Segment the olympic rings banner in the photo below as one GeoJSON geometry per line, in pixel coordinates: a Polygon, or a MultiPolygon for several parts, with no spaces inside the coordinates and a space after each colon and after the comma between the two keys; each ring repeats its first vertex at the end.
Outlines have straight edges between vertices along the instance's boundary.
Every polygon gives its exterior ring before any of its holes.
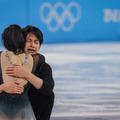
{"type": "Polygon", "coordinates": [[[58,0],[16,0],[10,0],[12,1],[6,0],[0,0],[0,34],[1,34],[5,27],[9,25],[10,24],[18,24],[24,27],[29,24],[38,27],[42,30],[44,37],[44,43],[55,43],[86,42],[108,42],[106,41],[119,42],[120,40],[120,0],[58,0]]]}

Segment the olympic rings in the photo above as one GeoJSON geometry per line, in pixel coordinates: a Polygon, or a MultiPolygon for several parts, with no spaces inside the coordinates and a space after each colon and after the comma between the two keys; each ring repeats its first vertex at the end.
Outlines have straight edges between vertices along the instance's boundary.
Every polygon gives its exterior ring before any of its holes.
{"type": "Polygon", "coordinates": [[[53,6],[48,2],[46,2],[42,4],[39,11],[41,21],[46,24],[48,28],[51,32],[56,32],[60,28],[65,31],[67,31],[65,32],[71,31],[74,26],[74,24],[78,22],[80,20],[81,16],[81,10],[80,5],[76,2],[70,2],[67,6],[62,2],[58,2],[53,6]],[[77,12],[77,14],[75,17],[74,12],[73,10],[72,12],[72,8],[75,8],[77,12]],[[62,9],[62,13],[60,14],[57,10],[59,9],[57,8],[61,8],[62,9]],[[69,25],[67,26],[65,26],[65,22],[66,20],[69,21],[69,25]],[[54,27],[51,24],[51,22],[55,22],[56,23],[54,27]],[[47,15],[46,13],[45,15],[45,10],[47,10],[48,9],[47,15]]]}

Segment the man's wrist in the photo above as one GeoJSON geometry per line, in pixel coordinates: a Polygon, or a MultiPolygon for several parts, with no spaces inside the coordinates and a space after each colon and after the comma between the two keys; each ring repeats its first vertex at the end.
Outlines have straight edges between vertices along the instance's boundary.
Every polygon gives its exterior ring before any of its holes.
{"type": "Polygon", "coordinates": [[[25,75],[24,79],[28,80],[28,82],[31,76],[31,73],[29,72],[28,71],[25,75]]]}

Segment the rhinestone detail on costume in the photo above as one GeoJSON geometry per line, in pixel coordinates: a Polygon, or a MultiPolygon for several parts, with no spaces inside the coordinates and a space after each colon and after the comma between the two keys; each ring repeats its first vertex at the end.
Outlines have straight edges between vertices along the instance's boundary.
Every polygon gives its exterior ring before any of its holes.
{"type": "MultiPolygon", "coordinates": [[[[8,54],[8,52],[7,50],[5,55],[11,65],[14,66],[14,64],[10,58],[8,54]]],[[[28,54],[25,54],[25,59],[23,63],[21,64],[23,65],[27,63],[28,58],[28,54]]],[[[17,77],[14,77],[14,81],[17,81],[17,77]]]]}

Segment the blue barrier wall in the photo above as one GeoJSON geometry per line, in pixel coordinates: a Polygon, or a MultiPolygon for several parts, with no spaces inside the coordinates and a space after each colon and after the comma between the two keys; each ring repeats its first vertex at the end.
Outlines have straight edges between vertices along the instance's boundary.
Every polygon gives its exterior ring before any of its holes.
{"type": "Polygon", "coordinates": [[[120,1],[118,0],[65,0],[14,0],[0,0],[0,35],[7,26],[11,24],[18,24],[22,27],[24,27],[29,24],[38,27],[42,30],[44,37],[44,43],[59,43],[80,42],[99,42],[120,41],[120,1]]]}

